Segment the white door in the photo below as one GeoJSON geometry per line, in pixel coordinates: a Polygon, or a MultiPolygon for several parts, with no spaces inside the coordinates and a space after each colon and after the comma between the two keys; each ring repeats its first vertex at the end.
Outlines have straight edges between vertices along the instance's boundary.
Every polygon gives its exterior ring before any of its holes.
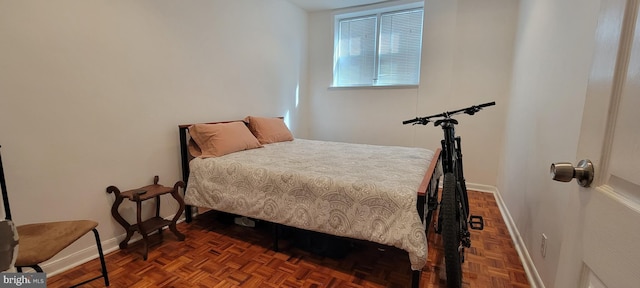
{"type": "MultiPolygon", "coordinates": [[[[640,287],[640,26],[638,14],[638,0],[602,0],[596,35],[596,45],[588,88],[576,162],[581,159],[591,159],[595,167],[595,179],[590,188],[570,189],[570,202],[567,212],[567,225],[561,260],[554,287],[571,287],[575,285],[575,275],[580,275],[579,287],[640,287]]],[[[578,185],[574,182],[565,185],[578,185]]]]}

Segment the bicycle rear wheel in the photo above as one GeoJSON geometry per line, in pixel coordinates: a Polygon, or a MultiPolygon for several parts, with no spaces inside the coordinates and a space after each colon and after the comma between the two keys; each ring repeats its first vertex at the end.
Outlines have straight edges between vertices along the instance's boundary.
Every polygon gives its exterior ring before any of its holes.
{"type": "Polygon", "coordinates": [[[462,286],[462,264],[461,249],[460,217],[458,200],[456,202],[456,180],[453,173],[448,173],[444,175],[443,192],[441,202],[441,211],[440,215],[442,218],[442,234],[445,258],[447,281],[448,287],[453,288],[458,288],[462,286]]]}

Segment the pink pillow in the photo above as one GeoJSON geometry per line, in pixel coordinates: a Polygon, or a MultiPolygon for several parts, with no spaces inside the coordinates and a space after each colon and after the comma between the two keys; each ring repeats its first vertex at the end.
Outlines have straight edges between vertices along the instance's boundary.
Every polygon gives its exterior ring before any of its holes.
{"type": "MultiPolygon", "coordinates": [[[[196,124],[189,127],[189,133],[191,137],[200,150],[199,158],[218,157],[235,152],[262,147],[262,146],[249,130],[243,122],[231,122],[227,123],[207,124],[196,124]]],[[[196,152],[191,149],[190,152],[196,152]]]]}
{"type": "Polygon", "coordinates": [[[267,144],[271,143],[287,141],[291,141],[294,139],[292,134],[284,122],[283,118],[269,118],[249,116],[244,119],[248,124],[249,129],[258,140],[262,144],[267,144]]]}

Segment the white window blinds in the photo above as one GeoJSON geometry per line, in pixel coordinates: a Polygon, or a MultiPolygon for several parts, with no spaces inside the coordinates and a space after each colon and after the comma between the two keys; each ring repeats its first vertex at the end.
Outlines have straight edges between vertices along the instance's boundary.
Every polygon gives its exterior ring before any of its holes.
{"type": "Polygon", "coordinates": [[[334,78],[333,85],[338,87],[365,86],[417,85],[419,81],[423,8],[409,10],[391,11],[370,15],[349,18],[337,19],[334,71],[334,78]]]}
{"type": "Polygon", "coordinates": [[[375,76],[376,46],[377,40],[376,32],[377,16],[343,20],[339,22],[339,34],[338,55],[336,73],[336,86],[346,86],[373,85],[373,80],[375,76]]]}

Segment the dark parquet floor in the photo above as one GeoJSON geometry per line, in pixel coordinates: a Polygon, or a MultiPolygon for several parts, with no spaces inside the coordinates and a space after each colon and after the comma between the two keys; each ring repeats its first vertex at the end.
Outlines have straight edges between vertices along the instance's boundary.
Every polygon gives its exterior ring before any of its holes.
{"type": "MultiPolygon", "coordinates": [[[[254,228],[241,227],[223,219],[220,213],[210,212],[200,216],[190,224],[180,223],[177,228],[187,236],[185,242],[179,242],[172,233],[164,232],[164,241],[150,248],[148,261],[143,261],[140,251],[140,245],[132,244],[129,248],[108,254],[106,260],[112,287],[302,287],[410,287],[411,277],[407,253],[401,250],[364,241],[354,241],[348,254],[342,259],[319,256],[299,248],[294,241],[280,240],[280,253],[272,250],[272,230],[267,223],[262,222],[254,228]]],[[[468,287],[529,287],[526,275],[495,201],[493,194],[470,191],[470,207],[474,214],[483,215],[485,220],[485,230],[472,232],[472,246],[466,254],[466,260],[463,266],[463,286],[468,287]]],[[[439,275],[443,274],[442,245],[439,235],[429,232],[429,260],[421,275],[421,287],[446,287],[446,283],[439,275]]],[[[47,279],[47,288],[65,287],[100,274],[100,265],[97,259],[47,279]]],[[[105,287],[102,279],[87,284],[82,287],[105,287]]]]}

